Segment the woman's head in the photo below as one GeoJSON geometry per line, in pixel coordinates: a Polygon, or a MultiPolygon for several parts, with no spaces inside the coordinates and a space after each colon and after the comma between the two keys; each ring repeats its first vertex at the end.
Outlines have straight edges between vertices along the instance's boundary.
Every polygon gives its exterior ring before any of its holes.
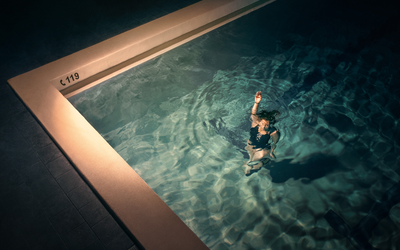
{"type": "Polygon", "coordinates": [[[259,127],[264,128],[266,130],[269,128],[270,124],[269,120],[264,119],[260,119],[260,121],[258,123],[259,127]]]}
{"type": "Polygon", "coordinates": [[[261,110],[261,111],[257,113],[257,115],[260,120],[261,123],[263,120],[268,122],[268,125],[273,124],[276,122],[276,116],[277,118],[280,114],[280,112],[276,110],[271,111],[269,112],[265,110],[261,110]]]}

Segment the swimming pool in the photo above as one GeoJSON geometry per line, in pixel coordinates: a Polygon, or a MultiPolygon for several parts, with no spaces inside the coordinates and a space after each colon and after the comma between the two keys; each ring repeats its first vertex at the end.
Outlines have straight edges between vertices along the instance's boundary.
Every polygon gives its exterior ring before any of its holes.
{"type": "MultiPolygon", "coordinates": [[[[335,11],[305,18],[294,17],[291,23],[276,25],[273,7],[259,10],[81,93],[68,99],[143,179],[200,238],[210,249],[353,249],[348,240],[334,231],[323,217],[329,209],[335,210],[352,228],[368,213],[370,208],[392,186],[399,182],[396,134],[398,98],[391,89],[391,81],[398,73],[393,70],[394,62],[387,62],[384,47],[392,42],[380,37],[378,45],[360,45],[359,41],[371,26],[365,13],[357,17],[352,13],[341,13],[349,19],[335,19],[335,11]],[[242,165],[247,159],[244,150],[250,125],[248,119],[256,90],[263,92],[262,107],[269,110],[278,109],[282,114],[276,126],[282,133],[276,151],[277,161],[248,177],[244,175],[242,165]],[[362,46],[354,53],[347,52],[349,41],[362,46]]],[[[370,243],[379,248],[390,249],[398,244],[399,204],[390,210],[389,216],[380,222],[370,243]]]]}

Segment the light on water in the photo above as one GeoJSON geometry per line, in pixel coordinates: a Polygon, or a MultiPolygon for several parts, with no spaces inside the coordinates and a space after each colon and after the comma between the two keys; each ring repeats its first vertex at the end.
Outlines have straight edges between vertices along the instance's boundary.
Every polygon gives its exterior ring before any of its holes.
{"type": "MultiPolygon", "coordinates": [[[[398,145],[392,140],[393,126],[398,120],[390,110],[392,103],[398,105],[398,101],[384,85],[385,75],[379,75],[385,65],[368,62],[356,54],[351,62],[341,62],[332,70],[332,61],[344,52],[346,40],[358,40],[364,24],[334,19],[336,27],[345,27],[326,34],[322,21],[309,18],[309,25],[299,30],[295,23],[283,25],[280,31],[254,39],[261,29],[273,29],[273,20],[268,19],[268,12],[273,11],[272,4],[270,9],[262,9],[130,70],[69,99],[72,103],[146,182],[199,237],[204,243],[212,249],[353,249],[348,240],[334,231],[324,217],[329,209],[334,210],[352,228],[365,217],[374,202],[382,198],[383,193],[400,180],[398,173],[398,145]],[[281,134],[275,153],[276,159],[251,176],[245,176],[243,165],[249,159],[244,148],[249,137],[250,122],[249,116],[256,91],[262,91],[261,109],[279,110],[281,115],[275,125],[281,134]],[[236,36],[246,31],[248,39],[236,36]]],[[[383,227],[394,228],[400,225],[400,210],[398,205],[391,210],[388,218],[382,221],[383,227]]],[[[370,239],[375,246],[392,246],[386,241],[390,236],[370,239]]],[[[367,48],[363,53],[374,53],[367,48]]]]}

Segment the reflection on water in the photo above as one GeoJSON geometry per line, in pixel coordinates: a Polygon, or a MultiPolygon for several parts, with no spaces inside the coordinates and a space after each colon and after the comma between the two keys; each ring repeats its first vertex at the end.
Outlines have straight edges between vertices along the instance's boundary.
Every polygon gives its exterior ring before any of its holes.
{"type": "MultiPolygon", "coordinates": [[[[73,104],[147,183],[211,249],[353,249],[348,240],[333,230],[324,216],[331,208],[351,227],[358,224],[387,190],[399,181],[398,142],[399,97],[391,82],[400,77],[394,66],[399,55],[384,52],[393,41],[384,37],[370,37],[366,40],[380,39],[378,44],[361,41],[362,33],[372,28],[363,12],[359,22],[350,21],[354,14],[339,8],[330,10],[330,16],[301,21],[301,30],[297,23],[281,25],[279,32],[273,27],[273,11],[283,6],[268,7],[255,12],[69,99],[73,104]],[[254,101],[254,93],[260,90],[264,93],[260,109],[278,110],[281,114],[275,126],[281,131],[281,137],[275,150],[276,160],[249,177],[244,176],[242,165],[247,161],[245,148],[250,127],[249,114],[254,101]],[[347,51],[348,40],[357,43],[351,53],[347,51]],[[335,11],[350,19],[333,19],[335,11]],[[257,36],[263,28],[270,35],[257,36]]],[[[400,209],[398,204],[390,210],[389,216],[382,220],[374,231],[370,243],[381,249],[390,249],[399,244],[400,209]]]]}

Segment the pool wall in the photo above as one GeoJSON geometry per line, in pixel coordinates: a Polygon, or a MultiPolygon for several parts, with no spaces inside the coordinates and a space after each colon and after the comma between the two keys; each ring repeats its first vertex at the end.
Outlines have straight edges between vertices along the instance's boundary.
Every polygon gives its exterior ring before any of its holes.
{"type": "Polygon", "coordinates": [[[272,2],[272,1],[238,0],[205,0],[151,22],[68,56],[8,80],[10,85],[42,124],[50,135],[79,171],[130,231],[146,249],[208,249],[201,241],[131,168],[65,98],[124,71],[195,38],[249,12],[272,2]]]}

